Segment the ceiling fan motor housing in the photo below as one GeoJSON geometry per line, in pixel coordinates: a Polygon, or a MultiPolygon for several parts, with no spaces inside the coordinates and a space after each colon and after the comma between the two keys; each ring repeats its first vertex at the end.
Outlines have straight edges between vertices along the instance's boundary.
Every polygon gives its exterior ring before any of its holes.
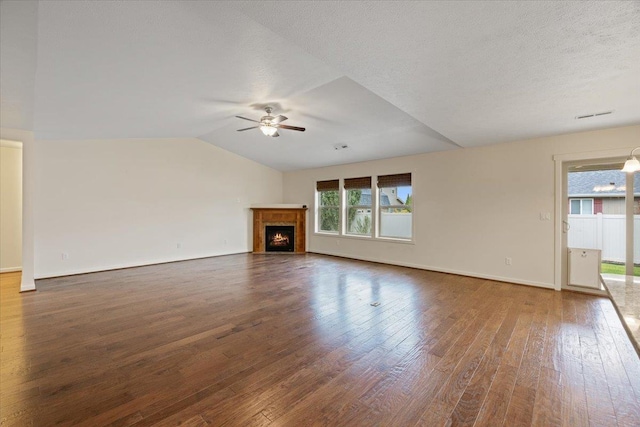
{"type": "Polygon", "coordinates": [[[270,124],[273,119],[275,117],[271,116],[272,108],[273,107],[267,106],[266,105],[265,110],[267,114],[266,116],[261,117],[260,122],[270,124]]]}

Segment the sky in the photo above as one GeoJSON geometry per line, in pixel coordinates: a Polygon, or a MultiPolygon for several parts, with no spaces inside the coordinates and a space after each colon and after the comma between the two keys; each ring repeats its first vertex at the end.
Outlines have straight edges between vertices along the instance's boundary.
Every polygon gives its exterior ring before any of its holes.
{"type": "Polygon", "coordinates": [[[405,187],[397,187],[397,194],[398,198],[402,200],[403,202],[407,202],[406,201],[407,196],[411,194],[411,186],[407,186],[405,187]]]}

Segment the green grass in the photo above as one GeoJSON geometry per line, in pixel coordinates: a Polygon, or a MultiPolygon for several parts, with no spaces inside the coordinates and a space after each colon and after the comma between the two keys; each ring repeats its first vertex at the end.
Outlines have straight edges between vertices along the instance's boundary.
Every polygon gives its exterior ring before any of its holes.
{"type": "MultiPolygon", "coordinates": [[[[614,274],[625,275],[625,266],[623,265],[614,264],[603,262],[601,265],[601,273],[614,274]]],[[[640,266],[634,266],[634,276],[640,276],[640,266]]]]}

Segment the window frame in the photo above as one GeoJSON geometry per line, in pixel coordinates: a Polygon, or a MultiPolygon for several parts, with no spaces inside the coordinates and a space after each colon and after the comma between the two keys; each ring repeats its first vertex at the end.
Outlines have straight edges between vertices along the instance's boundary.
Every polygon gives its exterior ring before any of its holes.
{"type": "MultiPolygon", "coordinates": [[[[355,178],[339,178],[326,181],[320,180],[316,181],[315,195],[315,223],[313,229],[315,235],[326,237],[334,237],[338,238],[335,243],[339,245],[342,239],[365,240],[414,245],[416,228],[415,225],[415,205],[413,202],[413,195],[415,191],[415,185],[411,182],[411,194],[412,198],[411,211],[411,238],[401,237],[383,236],[379,234],[380,218],[380,190],[377,185],[378,181],[378,175],[373,174],[363,179],[371,179],[370,184],[371,198],[371,205],[353,205],[352,208],[368,210],[371,210],[370,221],[370,234],[361,234],[348,232],[348,203],[347,190],[344,185],[345,181],[357,179],[355,178]],[[317,189],[319,184],[325,183],[334,181],[338,183],[338,206],[339,210],[338,219],[338,231],[325,230],[321,230],[321,210],[329,208],[335,209],[335,206],[321,206],[321,191],[317,189]]],[[[389,176],[398,175],[406,175],[413,176],[412,171],[404,174],[392,174],[389,176]]],[[[407,205],[396,205],[404,209],[407,205]]],[[[385,206],[386,209],[395,206],[385,206]]],[[[379,175],[384,177],[388,175],[379,175]]]]}
{"type": "Polygon", "coordinates": [[[414,195],[413,175],[410,171],[409,173],[388,175],[382,175],[377,177],[376,192],[376,214],[377,218],[376,237],[380,239],[408,242],[413,242],[415,233],[414,219],[415,217],[414,212],[415,210],[413,193],[414,195]],[[397,200],[397,187],[411,187],[411,204],[410,206],[411,222],[410,237],[382,235],[382,220],[383,210],[390,209],[406,209],[408,205],[399,205],[390,203],[390,205],[382,205],[381,200],[384,188],[395,188],[395,200],[397,200]],[[388,177],[392,177],[396,176],[401,181],[406,181],[408,174],[409,185],[385,186],[380,186],[381,177],[383,181],[388,177]]]}
{"type": "Polygon", "coordinates": [[[339,235],[341,228],[341,218],[340,209],[342,201],[340,191],[339,180],[329,180],[338,182],[336,188],[326,189],[317,189],[320,187],[320,183],[326,183],[330,181],[318,181],[316,184],[316,199],[315,232],[320,234],[339,235]],[[335,209],[338,222],[335,230],[322,230],[322,210],[335,209]],[[337,192],[337,205],[322,205],[322,194],[326,192],[331,192],[333,191],[337,192]]]}
{"type": "Polygon", "coordinates": [[[343,180],[342,193],[343,207],[342,211],[343,221],[343,227],[342,231],[344,236],[363,238],[369,238],[373,237],[373,201],[372,176],[367,177],[351,178],[347,178],[343,180]],[[369,211],[370,224],[369,225],[369,233],[357,233],[349,230],[349,210],[352,209],[369,211]],[[370,205],[349,205],[349,191],[354,190],[370,190],[370,205]]]}
{"type": "Polygon", "coordinates": [[[357,189],[344,189],[344,198],[345,202],[344,217],[344,236],[361,237],[372,237],[373,225],[372,227],[373,217],[373,203],[369,205],[349,205],[348,202],[348,191],[359,190],[357,189]],[[349,231],[349,225],[348,221],[350,209],[363,210],[368,211],[369,217],[370,218],[369,233],[358,233],[349,231]]]}
{"type": "Polygon", "coordinates": [[[569,214],[572,215],[593,215],[595,207],[594,198],[569,198],[569,214]],[[575,201],[579,201],[580,211],[579,213],[573,213],[572,210],[572,202],[575,201]],[[584,202],[590,202],[591,206],[591,213],[584,213],[583,210],[584,202]]]}

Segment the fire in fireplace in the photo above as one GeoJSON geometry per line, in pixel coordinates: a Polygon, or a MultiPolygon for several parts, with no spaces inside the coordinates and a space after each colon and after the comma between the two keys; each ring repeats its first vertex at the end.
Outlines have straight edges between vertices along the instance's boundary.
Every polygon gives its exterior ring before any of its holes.
{"type": "Polygon", "coordinates": [[[265,226],[265,251],[270,252],[293,252],[295,247],[294,245],[295,241],[294,236],[294,226],[265,226]]]}

